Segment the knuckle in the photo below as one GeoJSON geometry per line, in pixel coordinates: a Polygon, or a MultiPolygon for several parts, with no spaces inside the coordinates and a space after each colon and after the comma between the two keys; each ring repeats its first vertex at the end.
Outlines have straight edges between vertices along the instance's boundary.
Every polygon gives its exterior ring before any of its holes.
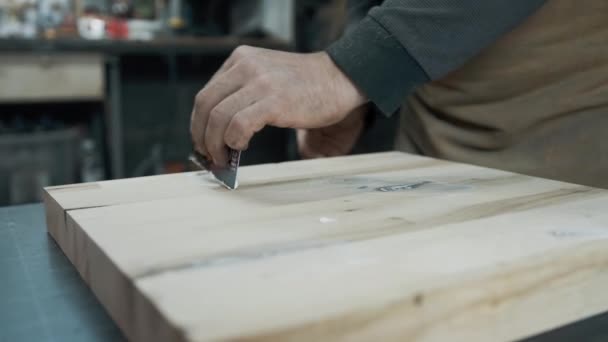
{"type": "Polygon", "coordinates": [[[226,132],[225,139],[227,144],[231,147],[238,150],[244,150],[247,145],[248,138],[251,134],[251,127],[247,119],[243,117],[235,117],[232,121],[229,128],[226,132]]]}
{"type": "Polygon", "coordinates": [[[203,87],[195,96],[194,101],[194,106],[195,108],[203,104],[205,99],[205,92],[203,87]]]}
{"type": "Polygon", "coordinates": [[[233,149],[237,150],[241,150],[241,147],[239,143],[239,139],[236,137],[227,137],[226,140],[226,145],[233,149]]]}
{"type": "Polygon", "coordinates": [[[230,145],[231,148],[242,151],[247,149],[248,145],[248,141],[247,137],[242,136],[238,136],[233,138],[229,145],[230,145]]]}
{"type": "Polygon", "coordinates": [[[243,71],[248,75],[255,76],[261,74],[261,69],[257,62],[254,60],[250,58],[245,58],[240,62],[240,66],[241,66],[243,71]]]}
{"type": "Polygon", "coordinates": [[[263,90],[271,90],[273,86],[273,82],[272,78],[267,75],[260,75],[262,76],[258,76],[255,82],[256,82],[256,88],[263,90]]]}
{"type": "Polygon", "coordinates": [[[212,123],[216,123],[223,119],[223,118],[226,114],[226,113],[223,109],[218,106],[216,106],[210,111],[209,118],[209,123],[214,122],[212,123]]]}
{"type": "Polygon", "coordinates": [[[246,139],[244,138],[240,138],[242,139],[238,139],[233,148],[240,151],[244,151],[248,149],[248,143],[246,139]]]}
{"type": "Polygon", "coordinates": [[[202,100],[204,96],[204,88],[200,90],[199,90],[195,96],[195,101],[198,102],[202,100]]]}
{"type": "Polygon", "coordinates": [[[233,121],[232,125],[235,132],[236,133],[240,136],[246,133],[248,128],[248,124],[246,119],[242,116],[238,116],[233,119],[233,121]]]}
{"type": "Polygon", "coordinates": [[[282,114],[280,113],[285,113],[290,107],[285,105],[284,101],[280,99],[276,99],[271,102],[275,105],[268,107],[264,113],[268,121],[272,122],[276,119],[282,114]]]}
{"type": "Polygon", "coordinates": [[[239,58],[246,56],[249,52],[251,48],[250,46],[244,45],[240,45],[233,51],[232,56],[239,58]]]}

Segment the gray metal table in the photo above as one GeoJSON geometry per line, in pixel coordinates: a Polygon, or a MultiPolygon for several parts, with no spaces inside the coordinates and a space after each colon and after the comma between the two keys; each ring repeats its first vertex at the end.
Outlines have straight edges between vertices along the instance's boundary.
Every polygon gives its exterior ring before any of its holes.
{"type": "MultiPolygon", "coordinates": [[[[0,342],[37,341],[55,341],[59,342],[82,341],[124,341],[124,337],[79,276],[75,269],[46,232],[43,206],[39,204],[0,208],[0,342]]],[[[530,342],[561,341],[581,341],[604,342],[608,341],[608,313],[607,313],[526,340],[530,342]]]]}
{"type": "Polygon", "coordinates": [[[77,272],[47,233],[42,204],[0,208],[0,342],[29,341],[124,341],[122,335],[85,284],[80,278],[77,272]]]}

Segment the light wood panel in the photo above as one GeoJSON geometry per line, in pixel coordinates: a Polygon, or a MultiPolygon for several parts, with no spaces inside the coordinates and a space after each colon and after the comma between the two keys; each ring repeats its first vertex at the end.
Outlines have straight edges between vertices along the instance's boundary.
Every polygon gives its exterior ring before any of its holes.
{"type": "Polygon", "coordinates": [[[379,154],[248,167],[240,169],[239,191],[227,191],[201,172],[48,188],[46,198],[48,229],[125,334],[134,341],[199,341],[225,339],[323,340],[504,341],[519,339],[608,309],[608,191],[399,153],[379,154]]]}

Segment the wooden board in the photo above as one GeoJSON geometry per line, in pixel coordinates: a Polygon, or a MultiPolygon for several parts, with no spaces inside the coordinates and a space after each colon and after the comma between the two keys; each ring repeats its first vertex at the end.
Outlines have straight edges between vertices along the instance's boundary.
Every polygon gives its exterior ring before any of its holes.
{"type": "Polygon", "coordinates": [[[397,153],[378,154],[247,167],[240,169],[238,191],[228,191],[212,181],[207,173],[199,172],[48,188],[45,201],[49,231],[121,329],[133,341],[199,341],[225,339],[268,340],[331,340],[506,341],[522,338],[608,310],[608,191],[483,168],[397,153]]]}

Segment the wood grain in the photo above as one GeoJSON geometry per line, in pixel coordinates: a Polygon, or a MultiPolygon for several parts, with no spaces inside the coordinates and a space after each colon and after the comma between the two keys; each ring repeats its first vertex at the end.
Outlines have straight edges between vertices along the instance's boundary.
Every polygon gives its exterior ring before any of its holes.
{"type": "Polygon", "coordinates": [[[46,202],[49,231],[126,335],[133,341],[280,340],[323,340],[506,341],[518,339],[608,310],[608,226],[608,191],[483,168],[397,153],[378,154],[247,167],[240,170],[240,190],[231,192],[212,182],[207,174],[200,172],[48,188],[46,202]]]}

